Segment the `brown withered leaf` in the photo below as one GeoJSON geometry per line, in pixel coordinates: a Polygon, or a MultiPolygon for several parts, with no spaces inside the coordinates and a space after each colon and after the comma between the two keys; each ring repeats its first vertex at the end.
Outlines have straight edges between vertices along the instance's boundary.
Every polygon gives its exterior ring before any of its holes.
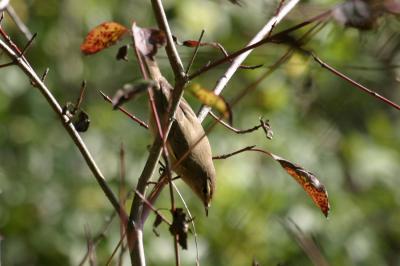
{"type": "Polygon", "coordinates": [[[324,185],[316,178],[314,174],[297,165],[278,156],[271,153],[272,158],[278,162],[286,171],[290,175],[299,183],[308,194],[314,202],[320,209],[327,218],[328,216],[330,207],[327,190],[326,190],[324,185]]]}
{"type": "Polygon", "coordinates": [[[158,227],[162,222],[163,221],[161,216],[157,214],[156,215],[155,220],[153,224],[153,231],[156,236],[159,237],[160,235],[157,230],[158,227]]]}
{"type": "Polygon", "coordinates": [[[334,19],[345,26],[350,27],[356,28],[360,30],[370,30],[375,28],[378,24],[378,18],[388,13],[398,15],[400,11],[400,4],[393,0],[347,0],[334,9],[332,13],[334,19]]]}
{"type": "Polygon", "coordinates": [[[231,124],[232,124],[233,117],[232,119],[232,113],[231,109],[229,105],[222,96],[218,95],[217,95],[213,92],[207,89],[202,87],[198,84],[194,83],[187,87],[188,92],[189,91],[203,104],[213,108],[220,112],[229,122],[231,124]]]}
{"type": "Polygon", "coordinates": [[[82,53],[87,54],[93,54],[98,52],[114,44],[125,35],[128,31],[126,27],[118,23],[114,22],[106,22],[97,26],[89,32],[85,39],[85,41],[81,44],[80,48],[82,53]]]}
{"type": "Polygon", "coordinates": [[[158,49],[162,47],[166,44],[166,36],[164,32],[160,30],[156,29],[148,28],[143,28],[139,27],[134,24],[132,28],[135,44],[136,48],[145,56],[152,58],[156,53],[158,49]]]}
{"type": "Polygon", "coordinates": [[[131,84],[125,84],[122,89],[117,90],[115,94],[112,99],[112,104],[114,109],[116,109],[126,102],[133,99],[139,94],[147,90],[148,88],[156,86],[156,83],[152,80],[138,80],[131,84]]]}
{"type": "Polygon", "coordinates": [[[176,208],[174,212],[173,213],[173,220],[172,224],[169,229],[170,233],[175,236],[178,236],[178,242],[182,249],[187,249],[187,235],[189,231],[189,222],[191,222],[192,221],[186,218],[186,214],[183,210],[182,208],[176,208]]]}
{"type": "Polygon", "coordinates": [[[90,119],[88,114],[78,106],[70,102],[67,102],[62,111],[64,115],[66,115],[70,120],[70,121],[78,132],[86,132],[88,129],[90,125],[90,119]]]}
{"type": "Polygon", "coordinates": [[[116,57],[117,60],[121,60],[128,61],[128,55],[129,45],[123,45],[125,46],[121,46],[118,50],[116,57]]]}

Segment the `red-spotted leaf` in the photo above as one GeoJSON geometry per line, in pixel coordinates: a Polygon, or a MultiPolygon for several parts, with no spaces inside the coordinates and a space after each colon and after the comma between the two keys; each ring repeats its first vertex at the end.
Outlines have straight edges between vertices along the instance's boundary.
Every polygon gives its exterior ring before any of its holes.
{"type": "Polygon", "coordinates": [[[118,23],[114,22],[106,22],[99,25],[90,31],[86,37],[85,40],[80,47],[81,51],[85,54],[93,54],[98,52],[114,44],[128,32],[128,29],[124,26],[118,23]]]}
{"type": "Polygon", "coordinates": [[[160,30],[156,29],[148,28],[141,28],[135,25],[134,25],[132,29],[134,38],[135,46],[143,55],[152,58],[156,54],[158,49],[166,44],[166,36],[164,32],[160,30]]]}
{"type": "Polygon", "coordinates": [[[231,109],[229,105],[222,96],[217,95],[213,92],[202,87],[198,84],[194,83],[187,88],[199,101],[205,105],[206,105],[215,109],[225,116],[225,118],[232,124],[232,114],[231,109]]]}
{"type": "Polygon", "coordinates": [[[324,185],[316,178],[314,174],[293,163],[271,153],[272,158],[276,160],[286,171],[289,174],[299,183],[308,194],[314,202],[321,210],[326,217],[327,217],[329,213],[330,207],[327,190],[326,190],[324,185]]]}

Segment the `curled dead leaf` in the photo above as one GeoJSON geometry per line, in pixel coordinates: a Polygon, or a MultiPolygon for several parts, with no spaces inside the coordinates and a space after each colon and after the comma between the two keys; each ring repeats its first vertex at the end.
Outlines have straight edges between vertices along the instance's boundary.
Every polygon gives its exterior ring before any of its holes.
{"type": "Polygon", "coordinates": [[[314,202],[321,210],[326,217],[327,217],[329,213],[330,207],[327,190],[326,190],[324,185],[318,180],[314,174],[297,165],[278,156],[271,154],[272,158],[278,162],[286,171],[290,175],[299,183],[308,194],[314,202]]]}
{"type": "Polygon", "coordinates": [[[156,29],[148,28],[143,28],[139,27],[134,24],[132,28],[135,45],[138,50],[145,56],[152,58],[156,53],[158,49],[162,47],[166,44],[166,36],[164,32],[160,30],[156,29]]]}

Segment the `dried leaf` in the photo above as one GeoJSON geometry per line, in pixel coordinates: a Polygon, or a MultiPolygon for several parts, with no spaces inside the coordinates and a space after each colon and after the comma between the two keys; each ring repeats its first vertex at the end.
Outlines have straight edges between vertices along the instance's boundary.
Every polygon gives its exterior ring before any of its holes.
{"type": "Polygon", "coordinates": [[[63,108],[63,114],[67,116],[70,120],[70,121],[78,132],[86,132],[88,129],[90,125],[90,119],[88,114],[83,110],[81,108],[70,102],[67,102],[63,108]]]}
{"type": "Polygon", "coordinates": [[[151,87],[156,86],[156,83],[152,80],[139,80],[132,84],[125,84],[122,89],[119,89],[115,94],[112,99],[113,108],[116,109],[124,103],[134,98],[139,94],[151,87]]]}
{"type": "Polygon", "coordinates": [[[134,24],[133,28],[133,33],[135,45],[138,50],[145,56],[152,58],[156,54],[158,49],[166,44],[166,36],[164,32],[160,30],[156,29],[146,28],[141,28],[135,25],[134,24]]]}
{"type": "Polygon", "coordinates": [[[333,10],[333,16],[336,21],[343,25],[347,27],[351,27],[356,28],[360,30],[368,30],[372,29],[376,26],[377,20],[379,16],[383,15],[383,7],[382,3],[375,3],[374,1],[354,0],[348,0],[333,10]]]}
{"type": "Polygon", "coordinates": [[[169,229],[170,233],[175,236],[178,236],[178,240],[179,244],[182,248],[183,249],[187,249],[187,235],[189,231],[189,222],[192,222],[186,218],[186,214],[183,210],[182,208],[176,208],[173,214],[173,220],[172,224],[169,229]]]}
{"type": "Polygon", "coordinates": [[[80,110],[76,116],[74,118],[76,119],[73,119],[73,124],[75,128],[78,132],[86,132],[88,129],[90,125],[90,119],[88,115],[85,111],[81,110],[80,110]]]}
{"type": "Polygon", "coordinates": [[[118,23],[114,22],[106,22],[99,25],[90,31],[86,37],[84,42],[80,47],[81,51],[85,54],[93,54],[98,52],[114,44],[128,32],[128,29],[124,26],[118,23]]]}
{"type": "Polygon", "coordinates": [[[316,178],[314,174],[293,163],[271,153],[272,158],[279,162],[286,171],[289,174],[298,182],[309,195],[317,206],[318,206],[326,217],[327,217],[329,213],[330,207],[328,196],[328,194],[323,184],[316,178]]]}
{"type": "Polygon", "coordinates": [[[206,105],[215,109],[224,115],[224,117],[228,119],[228,120],[232,125],[232,114],[231,109],[229,105],[222,96],[218,95],[211,91],[201,87],[200,85],[195,83],[195,84],[190,85],[187,89],[202,103],[206,105]]]}
{"type": "Polygon", "coordinates": [[[117,60],[121,60],[128,61],[128,55],[129,45],[123,45],[125,46],[121,46],[118,50],[116,57],[117,60]]]}
{"type": "Polygon", "coordinates": [[[158,227],[162,222],[163,221],[161,216],[157,214],[156,215],[155,220],[153,224],[153,231],[158,238],[160,235],[157,230],[158,227]]]}

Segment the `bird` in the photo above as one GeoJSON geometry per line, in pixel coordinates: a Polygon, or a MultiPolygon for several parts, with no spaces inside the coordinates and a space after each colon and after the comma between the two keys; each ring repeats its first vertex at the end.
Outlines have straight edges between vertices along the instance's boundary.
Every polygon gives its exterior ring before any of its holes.
{"type": "MultiPolygon", "coordinates": [[[[171,128],[167,141],[167,147],[172,164],[180,161],[174,170],[179,176],[192,190],[195,194],[203,203],[207,216],[216,187],[216,173],[212,158],[212,153],[211,146],[203,128],[195,113],[187,101],[182,97],[176,112],[176,116],[171,128]]],[[[170,109],[171,97],[173,88],[167,80],[162,76],[158,67],[155,61],[147,58],[146,60],[149,71],[152,78],[158,85],[154,91],[154,101],[162,127],[164,129],[170,109]]],[[[154,134],[159,134],[153,117],[150,120],[150,126],[154,134]]]]}

